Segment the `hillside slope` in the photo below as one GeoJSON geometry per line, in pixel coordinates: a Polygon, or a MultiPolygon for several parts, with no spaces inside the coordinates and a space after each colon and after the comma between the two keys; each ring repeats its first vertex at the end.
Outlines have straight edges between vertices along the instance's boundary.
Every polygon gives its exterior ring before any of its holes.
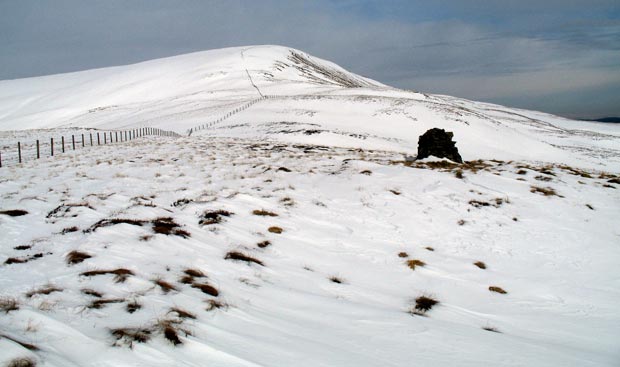
{"type": "Polygon", "coordinates": [[[195,133],[211,136],[277,139],[283,141],[393,150],[415,155],[418,137],[429,128],[438,127],[454,131],[464,159],[518,159],[537,160],[603,169],[620,170],[619,130],[604,124],[569,120],[546,114],[469,101],[451,97],[398,90],[348,72],[334,64],[311,56],[297,50],[276,46],[254,46],[201,52],[145,62],[139,64],[51,76],[0,82],[0,130],[70,127],[121,128],[148,126],[185,133],[196,126],[208,125],[207,129],[195,133]]]}

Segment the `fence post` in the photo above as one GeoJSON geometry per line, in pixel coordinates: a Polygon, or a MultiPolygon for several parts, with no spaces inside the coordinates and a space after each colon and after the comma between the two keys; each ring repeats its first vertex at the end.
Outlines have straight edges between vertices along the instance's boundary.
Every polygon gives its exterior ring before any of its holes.
{"type": "Polygon", "coordinates": [[[84,141],[84,134],[80,134],[82,135],[82,141],[81,139],[82,145],[83,148],[85,146],[84,141]]]}
{"type": "Polygon", "coordinates": [[[40,157],[39,141],[37,138],[36,142],[37,154],[37,159],[41,158],[40,157]]]}
{"type": "Polygon", "coordinates": [[[65,145],[64,136],[61,137],[62,150],[63,154],[65,151],[65,145]]]}
{"type": "Polygon", "coordinates": [[[75,150],[75,139],[73,134],[72,137],[72,149],[75,150]]]}
{"type": "Polygon", "coordinates": [[[1,152],[0,153],[0,169],[2,167],[2,163],[1,152]]]}
{"type": "Polygon", "coordinates": [[[53,138],[50,138],[51,155],[52,156],[54,156],[54,149],[53,138]]]}
{"type": "Polygon", "coordinates": [[[100,145],[100,139],[99,132],[97,132],[97,145],[100,145]]]}
{"type": "Polygon", "coordinates": [[[22,163],[21,148],[21,144],[22,143],[18,142],[18,157],[19,163],[22,163]]]}
{"type": "Polygon", "coordinates": [[[110,142],[111,143],[113,143],[113,137],[112,132],[109,132],[110,142]]]}
{"type": "Polygon", "coordinates": [[[104,131],[103,135],[104,137],[104,145],[107,144],[107,135],[104,131]]]}
{"type": "Polygon", "coordinates": [[[92,133],[89,133],[90,137],[90,145],[93,146],[93,138],[92,133]]]}
{"type": "Polygon", "coordinates": [[[118,131],[115,132],[116,142],[118,142],[118,131]]]}

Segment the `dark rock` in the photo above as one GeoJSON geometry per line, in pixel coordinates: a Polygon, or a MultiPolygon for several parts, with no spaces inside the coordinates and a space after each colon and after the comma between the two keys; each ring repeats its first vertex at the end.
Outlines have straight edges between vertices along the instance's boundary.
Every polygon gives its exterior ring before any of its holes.
{"type": "Polygon", "coordinates": [[[418,148],[418,153],[416,159],[423,159],[432,155],[439,158],[445,158],[458,163],[464,163],[457,149],[454,141],[452,141],[453,136],[453,132],[447,132],[443,129],[433,128],[424,133],[419,139],[418,148]]]}

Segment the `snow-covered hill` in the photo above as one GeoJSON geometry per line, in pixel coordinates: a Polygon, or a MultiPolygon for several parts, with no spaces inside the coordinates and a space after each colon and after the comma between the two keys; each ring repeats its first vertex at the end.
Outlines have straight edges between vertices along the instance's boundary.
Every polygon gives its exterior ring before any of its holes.
{"type": "Polygon", "coordinates": [[[149,136],[118,144],[84,148],[0,168],[0,366],[313,366],[565,366],[616,366],[620,360],[620,271],[620,231],[616,224],[620,211],[620,131],[609,125],[572,121],[549,115],[458,99],[395,89],[356,75],[326,61],[283,47],[261,46],[210,51],[120,67],[0,83],[0,145],[93,127],[106,128],[150,126],[192,135],[175,138],[149,136]],[[432,126],[454,131],[465,165],[432,159],[412,163],[404,157],[415,154],[418,136],[432,126]]]}
{"type": "Polygon", "coordinates": [[[394,150],[415,154],[418,137],[429,128],[440,127],[454,132],[464,159],[524,159],[563,163],[594,168],[620,170],[620,133],[616,127],[600,123],[573,121],[542,113],[514,109],[450,97],[398,90],[348,72],[334,64],[311,56],[297,50],[276,46],[255,46],[201,52],[124,66],[66,74],[0,82],[0,130],[66,127],[124,128],[150,126],[184,133],[197,126],[208,124],[209,128],[196,133],[211,136],[278,139],[282,141],[394,150]]]}

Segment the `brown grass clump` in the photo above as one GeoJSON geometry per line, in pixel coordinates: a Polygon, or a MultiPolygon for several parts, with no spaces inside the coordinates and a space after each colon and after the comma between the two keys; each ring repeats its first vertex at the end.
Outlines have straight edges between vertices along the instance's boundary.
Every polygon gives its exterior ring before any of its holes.
{"type": "Polygon", "coordinates": [[[535,193],[539,193],[545,196],[559,196],[556,191],[552,188],[550,187],[544,188],[535,186],[531,186],[530,192],[535,193]]]}
{"type": "Polygon", "coordinates": [[[432,307],[439,303],[440,302],[428,296],[421,296],[415,299],[415,306],[414,308],[416,312],[421,313],[423,314],[432,309],[432,307]]]}
{"type": "Polygon", "coordinates": [[[478,261],[474,263],[474,265],[481,269],[486,269],[486,265],[485,263],[481,261],[478,261]]]}
{"type": "Polygon", "coordinates": [[[108,304],[119,303],[121,303],[125,301],[125,299],[117,298],[115,299],[98,299],[93,301],[87,306],[85,307],[92,309],[100,309],[104,307],[108,304]]]}
{"type": "Polygon", "coordinates": [[[19,310],[19,302],[14,298],[7,297],[3,297],[1,298],[0,299],[0,311],[1,311],[8,314],[10,311],[14,311],[19,310]]]}
{"type": "Polygon", "coordinates": [[[206,275],[200,270],[192,268],[188,268],[183,271],[184,273],[185,274],[192,277],[206,277],[206,275]]]}
{"type": "Polygon", "coordinates": [[[257,246],[260,248],[265,248],[271,245],[271,242],[267,240],[257,243],[257,246]]]}
{"type": "Polygon", "coordinates": [[[83,252],[75,250],[70,252],[66,255],[66,260],[67,264],[72,265],[80,263],[92,257],[90,254],[83,252]]]}
{"type": "Polygon", "coordinates": [[[338,284],[342,284],[345,282],[340,278],[335,276],[331,276],[330,278],[329,276],[329,280],[334,283],[338,284]]]}
{"type": "Polygon", "coordinates": [[[181,341],[175,328],[171,325],[168,325],[164,326],[163,331],[164,337],[174,345],[178,345],[182,344],[182,341],[181,341]]]}
{"type": "Polygon", "coordinates": [[[224,217],[229,217],[234,214],[225,210],[216,210],[214,211],[207,211],[202,214],[199,220],[199,225],[209,225],[221,223],[224,217]]]}
{"type": "Polygon", "coordinates": [[[277,171],[288,172],[286,173],[291,172],[291,170],[285,167],[279,167],[277,170],[277,171]]]}
{"type": "Polygon", "coordinates": [[[277,234],[281,234],[283,231],[284,230],[280,227],[274,226],[268,228],[268,232],[277,234]]]}
{"type": "Polygon", "coordinates": [[[126,311],[131,314],[142,308],[142,305],[138,303],[138,302],[134,300],[135,301],[129,302],[126,306],[126,311]]]}
{"type": "Polygon", "coordinates": [[[211,299],[206,301],[207,305],[206,311],[211,311],[217,309],[228,308],[228,304],[222,302],[214,299],[211,299]]]}
{"type": "Polygon", "coordinates": [[[20,245],[15,247],[14,246],[14,250],[27,250],[33,247],[30,245],[20,245]]]}
{"type": "Polygon", "coordinates": [[[482,327],[482,329],[488,331],[497,333],[501,333],[497,328],[489,326],[484,326],[486,327],[482,327]]]}
{"type": "Polygon", "coordinates": [[[498,293],[503,294],[507,294],[507,292],[503,289],[501,287],[495,286],[491,286],[487,289],[489,289],[489,291],[498,293]]]}
{"type": "Polygon", "coordinates": [[[31,351],[38,351],[39,349],[38,347],[32,344],[26,343],[14,338],[7,335],[1,334],[0,333],[0,338],[4,338],[13,342],[31,351]]]}
{"type": "Polygon", "coordinates": [[[371,174],[372,176],[372,171],[368,170],[364,170],[359,173],[361,174],[370,176],[371,174]]]}
{"type": "Polygon", "coordinates": [[[260,209],[262,210],[255,210],[251,213],[258,216],[264,216],[277,217],[278,215],[276,213],[264,210],[260,209]]]}
{"type": "Polygon", "coordinates": [[[192,283],[192,288],[200,289],[203,293],[216,297],[219,296],[219,291],[214,287],[206,283],[192,283]]]}
{"type": "Polygon", "coordinates": [[[34,359],[27,357],[20,357],[18,358],[12,359],[12,360],[8,362],[7,367],[36,367],[36,362],[34,359]]]}
{"type": "Polygon", "coordinates": [[[240,261],[244,261],[248,263],[255,263],[259,265],[264,266],[263,262],[255,258],[249,256],[237,251],[231,251],[226,254],[225,259],[235,260],[240,261]]]}
{"type": "Polygon", "coordinates": [[[5,215],[15,217],[19,216],[23,216],[29,214],[29,212],[25,210],[21,210],[17,209],[18,210],[2,210],[0,211],[0,215],[5,215]]]}
{"type": "Polygon", "coordinates": [[[191,276],[186,276],[188,275],[181,277],[179,280],[180,283],[185,284],[192,284],[194,282],[194,278],[191,276]]]}
{"type": "Polygon", "coordinates": [[[398,257],[403,258],[405,258],[409,256],[410,255],[406,252],[399,252],[398,255],[398,257]]]}
{"type": "Polygon", "coordinates": [[[172,218],[166,217],[158,218],[151,221],[152,225],[153,232],[158,233],[156,234],[173,235],[178,236],[184,238],[189,238],[190,234],[188,231],[181,229],[179,224],[175,222],[172,218]]]}
{"type": "Polygon", "coordinates": [[[100,298],[103,296],[101,293],[96,291],[92,289],[90,289],[86,288],[88,289],[83,289],[80,291],[84,294],[95,297],[100,298]]]}
{"type": "Polygon", "coordinates": [[[420,260],[416,259],[411,259],[406,262],[407,266],[413,270],[415,270],[417,266],[421,267],[423,267],[427,264],[426,263],[420,260]]]}
{"type": "Polygon", "coordinates": [[[80,229],[79,228],[75,226],[71,226],[73,227],[68,227],[63,229],[60,233],[63,235],[68,234],[66,233],[71,233],[76,232],[80,229]]]}
{"type": "Polygon", "coordinates": [[[177,291],[177,288],[172,284],[168,282],[161,279],[157,279],[153,281],[157,286],[159,286],[164,293],[167,293],[171,291],[177,291]]]}
{"type": "Polygon", "coordinates": [[[295,204],[294,200],[292,198],[288,197],[285,197],[280,200],[280,201],[283,205],[288,206],[294,206],[295,204]]]}
{"type": "Polygon", "coordinates": [[[102,275],[111,274],[115,275],[114,280],[117,283],[121,283],[125,281],[130,276],[136,275],[135,273],[128,269],[121,268],[113,270],[97,270],[89,271],[81,273],[81,275],[89,277],[94,276],[102,275]]]}
{"type": "Polygon", "coordinates": [[[435,251],[433,247],[425,247],[426,250],[431,251],[435,251]]]}
{"type": "Polygon", "coordinates": [[[198,318],[194,314],[177,307],[173,307],[167,312],[170,313],[175,313],[179,318],[184,319],[194,319],[198,318]]]}
{"type": "Polygon", "coordinates": [[[59,288],[52,285],[47,285],[37,289],[33,290],[26,293],[26,297],[30,298],[34,296],[35,295],[48,295],[55,292],[62,292],[62,289],[59,288]]]}
{"type": "Polygon", "coordinates": [[[152,330],[145,328],[118,328],[110,330],[112,335],[116,340],[113,346],[119,346],[126,345],[133,349],[133,343],[145,343],[149,341],[152,334],[152,330]]]}
{"type": "Polygon", "coordinates": [[[459,179],[463,179],[464,178],[463,171],[461,169],[457,169],[455,172],[455,177],[459,179]]]}

